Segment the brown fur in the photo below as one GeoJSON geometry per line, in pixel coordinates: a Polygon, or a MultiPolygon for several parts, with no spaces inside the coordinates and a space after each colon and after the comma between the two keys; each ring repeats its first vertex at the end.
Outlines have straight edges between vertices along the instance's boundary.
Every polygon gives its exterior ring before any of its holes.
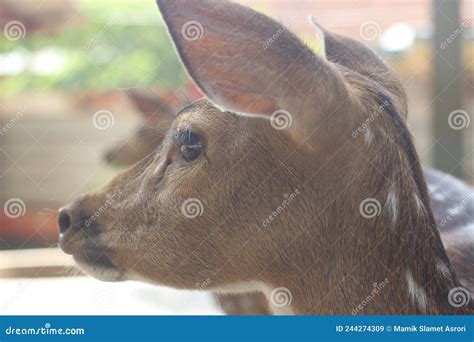
{"type": "Polygon", "coordinates": [[[90,272],[99,277],[113,268],[113,279],[137,278],[177,288],[193,288],[197,282],[211,279],[209,288],[221,291],[242,283],[259,282],[271,288],[287,287],[292,295],[291,311],[297,314],[348,314],[372,291],[374,283],[387,279],[387,285],[364,309],[363,314],[460,314],[472,312],[468,307],[454,308],[447,303],[448,292],[459,284],[446,256],[437,231],[418,159],[402,116],[406,116],[406,97],[393,76],[377,79],[346,65],[318,58],[287,30],[267,49],[261,50],[261,43],[282,27],[274,21],[241,6],[224,1],[159,0],[158,4],[185,66],[211,101],[202,100],[185,109],[174,122],[159,152],[148,157],[118,176],[108,185],[79,199],[69,209],[72,226],[61,235],[60,244],[65,251],[74,255],[84,267],[97,267],[90,272]],[[190,130],[201,137],[204,153],[193,162],[183,162],[175,132],[190,130]],[[350,133],[383,103],[382,109],[371,127],[374,136],[369,147],[363,139],[353,139],[350,133]],[[188,20],[198,20],[205,29],[199,44],[182,38],[181,29],[188,20]],[[369,220],[358,212],[361,201],[369,197],[377,199],[383,206],[380,215],[369,220]],[[293,124],[285,130],[275,130],[268,118],[273,111],[283,109],[292,114],[293,124]],[[181,213],[182,204],[189,198],[198,198],[203,205],[202,215],[190,219],[181,213]],[[425,292],[426,307],[412,300],[407,280],[407,273],[425,292]],[[296,192],[299,196],[267,225],[262,225],[263,220],[281,205],[284,195],[296,192]],[[120,194],[94,221],[93,230],[83,223],[114,193],[120,194]],[[395,223],[388,200],[391,192],[397,200],[395,223]],[[98,249],[108,258],[97,266],[89,255],[100,254],[98,249]],[[447,265],[448,274],[441,274],[435,266],[440,261],[447,265]],[[420,208],[416,195],[423,202],[420,208]]]}

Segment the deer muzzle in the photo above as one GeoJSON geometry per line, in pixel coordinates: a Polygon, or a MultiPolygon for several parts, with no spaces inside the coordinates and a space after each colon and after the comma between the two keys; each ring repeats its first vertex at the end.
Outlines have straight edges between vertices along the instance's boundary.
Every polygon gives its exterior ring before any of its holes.
{"type": "Polygon", "coordinates": [[[100,236],[101,228],[95,216],[90,209],[91,198],[86,195],[69,205],[60,209],[58,213],[59,239],[59,247],[67,254],[72,255],[81,268],[91,275],[101,280],[110,281],[116,281],[122,279],[123,274],[112,262],[110,258],[111,251],[102,240],[100,236]]]}

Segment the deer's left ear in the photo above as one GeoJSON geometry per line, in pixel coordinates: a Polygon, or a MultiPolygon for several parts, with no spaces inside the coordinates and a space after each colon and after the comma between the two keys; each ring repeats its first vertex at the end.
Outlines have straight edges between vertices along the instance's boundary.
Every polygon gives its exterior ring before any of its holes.
{"type": "Polygon", "coordinates": [[[283,110],[290,113],[293,120],[293,129],[303,129],[314,126],[315,122],[325,113],[330,114],[343,98],[347,98],[347,90],[343,78],[325,59],[316,55],[293,34],[276,21],[248,8],[228,1],[206,0],[157,0],[159,8],[183,63],[191,76],[201,89],[215,104],[223,109],[244,114],[271,116],[275,111],[283,110]]]}
{"type": "Polygon", "coordinates": [[[166,120],[173,120],[176,114],[173,108],[168,104],[166,100],[159,95],[152,91],[145,89],[132,89],[127,92],[127,96],[139,112],[144,118],[156,117],[160,117],[166,120]]]}

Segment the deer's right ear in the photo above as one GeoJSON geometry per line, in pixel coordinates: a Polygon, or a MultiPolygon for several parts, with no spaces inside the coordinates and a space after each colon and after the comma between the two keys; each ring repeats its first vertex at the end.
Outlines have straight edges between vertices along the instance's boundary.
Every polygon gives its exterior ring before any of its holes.
{"type": "Polygon", "coordinates": [[[286,111],[291,115],[293,124],[291,130],[297,130],[298,134],[310,132],[324,115],[330,115],[343,99],[347,98],[347,89],[343,78],[333,66],[323,58],[316,55],[293,34],[280,24],[272,19],[250,9],[228,1],[206,0],[157,0],[158,5],[182,61],[191,76],[201,89],[216,105],[225,110],[246,114],[272,117],[273,112],[286,111]]]}

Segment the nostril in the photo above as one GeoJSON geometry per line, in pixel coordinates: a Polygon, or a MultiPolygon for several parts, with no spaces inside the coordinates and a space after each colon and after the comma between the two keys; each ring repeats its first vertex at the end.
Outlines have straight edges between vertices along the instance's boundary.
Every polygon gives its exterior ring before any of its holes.
{"type": "Polygon", "coordinates": [[[65,233],[69,228],[71,224],[71,218],[67,209],[65,208],[61,208],[58,215],[58,221],[59,229],[60,233],[65,233]]]}

